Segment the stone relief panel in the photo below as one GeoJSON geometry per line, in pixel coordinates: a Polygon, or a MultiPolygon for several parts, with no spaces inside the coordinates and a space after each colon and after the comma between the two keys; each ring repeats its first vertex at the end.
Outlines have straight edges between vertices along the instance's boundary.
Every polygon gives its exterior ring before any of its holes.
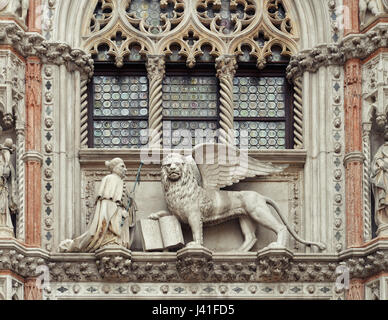
{"type": "MultiPolygon", "coordinates": [[[[303,238],[304,231],[302,214],[303,210],[303,173],[295,168],[290,171],[270,176],[272,177],[251,178],[229,189],[234,191],[247,190],[256,191],[266,196],[273,197],[296,234],[303,238]]],[[[153,213],[168,210],[160,181],[160,170],[146,168],[142,172],[140,185],[137,186],[135,197],[138,209],[137,214],[137,220],[146,219],[153,213]]],[[[204,228],[204,246],[215,251],[224,252],[237,249],[243,241],[242,235],[239,227],[238,220],[226,221],[220,226],[210,226],[204,228]]],[[[102,170],[89,168],[82,169],[81,190],[81,213],[78,219],[83,226],[82,230],[86,230],[86,227],[93,217],[95,206],[95,199],[101,180],[109,172],[102,170]]],[[[259,227],[256,231],[258,242],[252,250],[258,251],[276,239],[275,234],[263,227],[259,227]]],[[[143,251],[139,227],[137,227],[133,244],[130,250],[143,251]]],[[[290,235],[287,247],[298,252],[304,252],[304,245],[297,242],[290,235]]],[[[131,190],[137,170],[129,168],[125,182],[131,190]]],[[[193,240],[189,226],[182,223],[183,234],[186,243],[193,240]]]]}

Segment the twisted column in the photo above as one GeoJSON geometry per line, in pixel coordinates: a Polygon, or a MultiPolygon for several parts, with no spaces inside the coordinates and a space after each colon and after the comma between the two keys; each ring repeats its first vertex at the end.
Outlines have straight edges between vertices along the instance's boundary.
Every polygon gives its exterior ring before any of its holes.
{"type": "Polygon", "coordinates": [[[87,148],[88,144],[88,91],[87,93],[88,87],[87,88],[88,82],[88,80],[86,79],[81,81],[81,124],[80,122],[81,128],[80,134],[81,140],[81,148],[87,148]]]}
{"type": "Polygon", "coordinates": [[[164,56],[158,55],[149,55],[148,57],[146,66],[148,75],[149,83],[149,148],[160,148],[162,141],[162,122],[163,118],[162,111],[163,111],[162,104],[162,82],[165,75],[165,63],[164,56]]]}
{"type": "Polygon", "coordinates": [[[25,205],[24,201],[25,193],[25,172],[23,156],[25,151],[25,143],[24,128],[24,124],[19,128],[18,122],[16,126],[17,127],[16,132],[16,155],[17,169],[16,176],[17,174],[18,197],[18,206],[19,210],[17,218],[17,226],[16,237],[20,240],[25,241],[25,208],[24,210],[25,205]]]}
{"type": "Polygon", "coordinates": [[[216,64],[217,76],[220,81],[220,97],[221,95],[220,102],[220,137],[219,139],[221,143],[235,145],[234,128],[234,109],[233,86],[233,81],[237,68],[237,63],[235,57],[231,55],[224,55],[216,59],[216,64]]]}
{"type": "Polygon", "coordinates": [[[294,148],[297,149],[303,149],[304,145],[303,132],[303,116],[302,93],[302,80],[299,78],[295,80],[294,85],[294,141],[294,148]]]}
{"type": "Polygon", "coordinates": [[[364,214],[364,241],[369,241],[372,237],[371,214],[372,216],[371,209],[371,194],[370,190],[371,186],[370,179],[370,166],[371,162],[370,147],[370,136],[372,123],[364,123],[363,134],[362,140],[363,144],[364,163],[363,172],[364,170],[363,177],[363,192],[364,214]]]}

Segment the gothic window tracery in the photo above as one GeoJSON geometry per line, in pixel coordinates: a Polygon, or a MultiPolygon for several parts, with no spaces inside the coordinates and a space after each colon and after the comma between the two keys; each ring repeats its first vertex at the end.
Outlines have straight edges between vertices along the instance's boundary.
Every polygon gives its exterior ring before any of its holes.
{"type": "Polygon", "coordinates": [[[165,0],[161,1],[147,0],[132,0],[124,2],[116,0],[94,0],[89,24],[85,31],[85,45],[96,62],[93,89],[88,92],[93,96],[89,100],[89,147],[100,148],[140,148],[145,145],[143,134],[148,129],[153,132],[148,141],[151,145],[172,148],[184,148],[203,142],[224,142],[228,140],[241,147],[245,146],[250,149],[281,149],[292,148],[292,101],[284,72],[270,73],[274,70],[285,69],[291,55],[297,51],[297,31],[293,23],[285,0],[165,0]],[[148,66],[142,75],[132,69],[133,65],[148,66]],[[238,71],[247,65],[256,71],[248,74],[238,71]],[[221,61],[225,58],[231,57],[234,61],[230,68],[221,61]],[[104,70],[111,68],[112,74],[99,72],[101,64],[104,70]],[[127,88],[125,81],[138,81],[127,88]],[[179,130],[186,132],[187,137],[179,135],[179,130]],[[228,131],[235,131],[234,136],[228,137],[228,131]],[[215,135],[210,134],[217,129],[221,131],[215,135]]]}

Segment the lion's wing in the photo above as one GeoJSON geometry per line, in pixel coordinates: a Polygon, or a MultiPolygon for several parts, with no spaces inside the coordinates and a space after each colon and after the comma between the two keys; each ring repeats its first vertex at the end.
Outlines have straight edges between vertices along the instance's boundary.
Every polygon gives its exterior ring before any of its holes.
{"type": "Polygon", "coordinates": [[[193,148],[193,157],[196,163],[202,179],[201,184],[204,189],[213,189],[217,190],[234,184],[249,177],[262,176],[270,175],[270,174],[282,172],[289,165],[278,165],[276,166],[271,163],[259,161],[249,156],[236,148],[222,144],[203,144],[193,148]]]}

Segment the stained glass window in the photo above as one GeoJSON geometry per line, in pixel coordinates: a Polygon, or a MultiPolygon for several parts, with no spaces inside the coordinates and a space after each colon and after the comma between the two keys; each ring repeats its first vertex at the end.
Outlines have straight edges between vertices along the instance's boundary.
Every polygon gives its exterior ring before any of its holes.
{"type": "Polygon", "coordinates": [[[93,120],[93,128],[92,135],[93,147],[98,148],[139,148],[147,144],[148,130],[148,80],[146,76],[95,75],[93,79],[92,90],[93,88],[93,112],[92,116],[93,120]]]}
{"type": "Polygon", "coordinates": [[[286,112],[287,94],[286,81],[284,77],[280,76],[236,76],[234,79],[234,109],[236,137],[236,145],[242,148],[255,149],[284,149],[287,147],[286,138],[287,133],[286,122],[286,112]]]}
{"type": "Polygon", "coordinates": [[[218,79],[214,76],[192,76],[166,76],[163,82],[163,114],[164,118],[163,129],[163,145],[167,148],[189,148],[197,144],[205,142],[216,142],[215,134],[218,124],[218,79]]]}

